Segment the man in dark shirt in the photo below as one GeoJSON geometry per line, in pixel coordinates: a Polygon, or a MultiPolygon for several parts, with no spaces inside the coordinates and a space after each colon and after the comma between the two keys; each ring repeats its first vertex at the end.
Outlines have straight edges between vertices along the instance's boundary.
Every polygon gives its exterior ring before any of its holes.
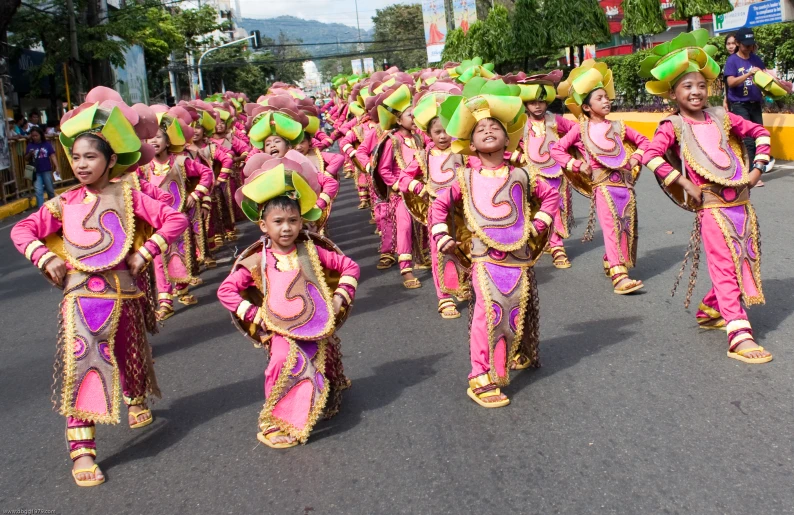
{"type": "MultiPolygon", "coordinates": [[[[765,70],[765,64],[755,53],[756,43],[752,29],[748,28],[741,28],[735,34],[738,45],[736,52],[728,57],[725,65],[724,72],[728,88],[727,97],[731,112],[757,124],[763,125],[762,108],[764,98],[761,90],[754,82],[754,76],[756,72],[765,70]]],[[[744,142],[750,156],[750,163],[754,162],[755,156],[755,140],[747,137],[744,142]]]]}

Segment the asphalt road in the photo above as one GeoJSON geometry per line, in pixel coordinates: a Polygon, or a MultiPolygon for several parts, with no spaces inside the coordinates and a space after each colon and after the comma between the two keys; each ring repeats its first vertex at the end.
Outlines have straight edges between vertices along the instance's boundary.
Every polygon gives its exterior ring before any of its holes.
{"type": "MultiPolygon", "coordinates": [[[[63,436],[64,419],[52,411],[49,399],[59,296],[11,246],[7,219],[0,224],[0,401],[1,425],[0,509],[47,509],[62,513],[265,513],[269,514],[526,513],[550,514],[617,513],[765,514],[794,513],[794,354],[791,343],[794,332],[794,241],[791,230],[794,170],[778,168],[753,195],[763,233],[763,277],[767,304],[749,310],[757,337],[777,357],[771,364],[752,367],[727,358],[725,333],[698,331],[693,310],[684,310],[682,293],[671,299],[670,290],[686,247],[693,217],[668,201],[646,169],[638,187],[640,227],[639,265],[633,275],[647,283],[642,295],[617,297],[601,272],[602,239],[599,231],[593,243],[580,243],[589,204],[581,197],[574,198],[578,225],[567,245],[574,268],[556,271],[546,255],[537,267],[542,317],[541,369],[519,372],[506,390],[513,404],[497,411],[479,408],[465,396],[468,356],[466,314],[456,322],[439,319],[429,272],[422,272],[423,289],[403,290],[396,270],[376,272],[376,237],[364,211],[357,211],[353,181],[345,181],[332,220],[332,238],[362,266],[362,279],[352,316],[341,332],[345,368],[354,385],[345,395],[340,415],[318,424],[307,445],[281,452],[263,447],[255,438],[257,416],[263,402],[264,356],[238,334],[214,293],[226,270],[221,267],[204,275],[206,283],[195,291],[201,304],[181,308],[153,340],[157,374],[165,398],[154,405],[156,423],[136,432],[123,425],[98,427],[99,462],[109,480],[99,488],[80,489],[73,483],[63,436]]],[[[693,307],[711,284],[703,265],[693,307]]],[[[253,225],[247,224],[240,247],[257,237],[253,225]]]]}

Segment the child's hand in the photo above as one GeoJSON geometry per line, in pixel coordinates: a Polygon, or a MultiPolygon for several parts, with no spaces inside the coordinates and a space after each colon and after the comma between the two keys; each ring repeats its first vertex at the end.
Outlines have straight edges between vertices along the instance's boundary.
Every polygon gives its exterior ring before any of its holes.
{"type": "Polygon", "coordinates": [[[47,274],[57,285],[62,286],[66,273],[66,268],[64,260],[59,257],[55,257],[50,260],[45,266],[45,270],[47,274]]]}
{"type": "Polygon", "coordinates": [[[462,242],[459,241],[449,240],[443,246],[439,248],[440,251],[444,253],[449,254],[453,253],[456,247],[462,245],[462,242]]]}
{"type": "Polygon", "coordinates": [[[689,180],[682,176],[678,178],[678,181],[681,186],[696,205],[700,205],[702,202],[702,192],[698,186],[697,186],[689,180]]]}
{"type": "Polygon", "coordinates": [[[631,171],[636,167],[639,165],[639,161],[637,159],[633,158],[628,161],[626,168],[627,170],[631,171]]]}
{"type": "Polygon", "coordinates": [[[583,163],[580,167],[579,169],[579,173],[589,176],[592,176],[592,170],[588,164],[587,163],[583,163]]]}
{"type": "Polygon", "coordinates": [[[333,298],[333,307],[334,313],[337,317],[339,315],[343,306],[343,300],[339,295],[335,295],[333,298]]]}
{"type": "Polygon", "coordinates": [[[126,260],[129,269],[132,276],[135,277],[140,273],[147,264],[145,260],[139,253],[136,252],[129,255],[126,260]]]}
{"type": "Polygon", "coordinates": [[[753,168],[750,173],[749,176],[749,182],[750,188],[752,188],[756,186],[760,179],[762,174],[762,170],[759,168],[753,168]]]}
{"type": "Polygon", "coordinates": [[[188,195],[188,196],[185,203],[186,209],[192,209],[194,206],[196,202],[195,197],[191,194],[192,195],[188,195]]]}

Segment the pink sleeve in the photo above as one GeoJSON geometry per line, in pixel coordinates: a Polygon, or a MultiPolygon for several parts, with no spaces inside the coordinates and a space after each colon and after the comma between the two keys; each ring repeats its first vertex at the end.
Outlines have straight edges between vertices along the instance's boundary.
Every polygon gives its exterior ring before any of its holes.
{"type": "Polygon", "coordinates": [[[370,163],[370,157],[377,143],[377,131],[373,129],[368,131],[367,130],[363,143],[356,149],[355,156],[361,165],[368,166],[370,163]]]}
{"type": "Polygon", "coordinates": [[[462,197],[459,183],[455,182],[447,189],[446,189],[431,203],[428,216],[431,227],[431,236],[438,242],[445,237],[450,238],[449,233],[449,229],[446,225],[448,215],[454,208],[454,204],[461,201],[462,197]]]}
{"type": "Polygon", "coordinates": [[[142,178],[139,178],[139,183],[141,187],[141,192],[150,197],[169,206],[173,205],[174,199],[171,194],[153,185],[148,181],[142,178]]]}
{"type": "Polygon", "coordinates": [[[560,137],[564,136],[574,128],[578,128],[578,123],[570,120],[560,115],[556,115],[557,131],[560,137]]]}
{"type": "Polygon", "coordinates": [[[351,158],[355,155],[356,150],[353,148],[353,144],[356,139],[355,132],[350,128],[339,143],[339,147],[342,153],[351,158]]]}
{"type": "MultiPolygon", "coordinates": [[[[417,179],[421,172],[419,160],[416,158],[406,167],[406,169],[401,171],[399,175],[399,190],[402,192],[408,192],[411,182],[417,179]]],[[[424,184],[418,181],[419,184],[414,185],[413,192],[417,194],[421,191],[424,184]]]]}
{"type": "Polygon", "coordinates": [[[255,155],[263,152],[264,151],[260,149],[255,147],[252,147],[245,159],[246,162],[253,156],[255,155]]]}
{"type": "MultiPolygon", "coordinates": [[[[219,287],[217,292],[217,296],[222,305],[231,312],[235,314],[243,299],[241,292],[254,285],[254,280],[248,269],[241,267],[229,274],[223,281],[219,287]]],[[[246,319],[250,318],[246,315],[246,319]]],[[[251,306],[255,309],[257,307],[251,306]]]]}
{"type": "Polygon", "coordinates": [[[234,165],[233,158],[227,149],[219,145],[216,148],[214,160],[222,165],[219,174],[218,179],[221,183],[227,181],[230,173],[234,165]]]}
{"type": "Polygon", "coordinates": [[[756,161],[765,163],[769,161],[771,147],[768,141],[770,134],[768,130],[763,126],[744,119],[739,116],[732,113],[728,113],[731,125],[731,131],[740,138],[753,138],[757,140],[760,138],[767,138],[766,140],[762,140],[761,144],[756,143],[756,161]]]}
{"type": "Polygon", "coordinates": [[[340,154],[336,154],[332,153],[322,152],[322,157],[326,164],[325,172],[329,174],[335,178],[338,177],[339,170],[343,167],[345,160],[344,156],[340,154]]]}
{"type": "MultiPolygon", "coordinates": [[[[533,195],[541,201],[540,211],[545,213],[552,219],[556,216],[559,211],[559,201],[560,197],[557,189],[549,185],[548,181],[538,180],[535,185],[533,195]]],[[[543,220],[535,219],[533,223],[538,231],[542,231],[547,228],[547,224],[543,220]]]]}
{"type": "Polygon", "coordinates": [[[318,181],[322,190],[320,196],[317,201],[317,205],[320,209],[324,209],[327,207],[331,200],[335,198],[339,189],[339,182],[329,175],[318,172],[318,181]]]}
{"type": "MultiPolygon", "coordinates": [[[[24,219],[15,224],[11,231],[10,236],[15,247],[20,253],[24,255],[27,248],[31,243],[35,242],[55,233],[62,228],[62,223],[51,213],[47,207],[43,206],[41,208],[24,219]]],[[[49,251],[45,246],[41,246],[31,254],[30,259],[34,264],[38,265],[38,260],[49,251]]]]}
{"type": "Polygon", "coordinates": [[[394,170],[394,150],[392,140],[389,138],[384,144],[381,152],[378,157],[377,169],[378,173],[388,187],[392,187],[397,181],[399,177],[394,170]]]}
{"type": "Polygon", "coordinates": [[[185,162],[186,175],[189,177],[200,177],[199,184],[204,187],[207,191],[211,191],[214,181],[214,177],[213,170],[197,159],[187,159],[185,162]]]}
{"type": "Polygon", "coordinates": [[[578,171],[583,163],[579,160],[575,160],[568,152],[569,148],[580,143],[580,130],[571,130],[562,138],[550,148],[550,154],[560,166],[567,168],[570,162],[572,171],[578,171]]]}
{"type": "Polygon", "coordinates": [[[232,140],[232,149],[234,153],[238,156],[242,156],[250,150],[250,145],[240,138],[235,135],[232,140]]]}
{"type": "Polygon", "coordinates": [[[663,158],[669,150],[678,147],[677,142],[672,123],[668,121],[663,121],[657,129],[653,138],[643,156],[642,162],[646,166],[661,179],[668,183],[675,180],[681,171],[677,171],[663,158]],[[675,172],[676,178],[667,179],[670,174],[675,172]]]}
{"type": "MultiPolygon", "coordinates": [[[[132,193],[133,209],[136,216],[145,221],[154,228],[161,237],[165,240],[166,244],[170,244],[185,231],[188,226],[188,221],[187,216],[156,200],[133,189],[132,193]]],[[[150,240],[146,242],[147,249],[154,255],[160,254],[160,248],[150,240]]]]}

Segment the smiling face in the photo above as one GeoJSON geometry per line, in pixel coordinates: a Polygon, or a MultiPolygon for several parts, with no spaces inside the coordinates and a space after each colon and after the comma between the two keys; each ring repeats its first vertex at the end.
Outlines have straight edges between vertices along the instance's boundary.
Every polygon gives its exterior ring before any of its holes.
{"type": "Polygon", "coordinates": [[[284,157],[289,149],[287,141],[280,136],[274,134],[266,138],[264,142],[264,152],[278,158],[284,157]]]}
{"type": "Polygon", "coordinates": [[[451,144],[451,138],[446,131],[445,131],[439,118],[437,116],[431,120],[428,130],[429,130],[429,134],[436,147],[440,150],[446,150],[451,144]]]}
{"type": "Polygon", "coordinates": [[[168,146],[168,139],[163,130],[159,129],[157,133],[154,137],[147,140],[148,143],[154,148],[156,155],[160,155],[167,150],[168,146]]]}
{"type": "Polygon", "coordinates": [[[270,201],[273,204],[265,206],[263,216],[259,223],[260,229],[270,237],[274,249],[283,252],[290,251],[302,227],[302,220],[296,200],[287,202],[279,198],[270,201]]]}
{"type": "Polygon", "coordinates": [[[476,152],[488,154],[505,151],[508,144],[508,138],[505,130],[501,124],[496,120],[491,117],[478,121],[472,133],[471,142],[471,149],[476,152]]]}
{"type": "Polygon", "coordinates": [[[687,114],[695,113],[701,111],[707,107],[708,89],[706,80],[700,72],[692,72],[683,76],[678,82],[671,93],[671,99],[677,102],[682,113],[687,114]]]}
{"type": "Polygon", "coordinates": [[[72,160],[72,167],[75,176],[82,185],[93,185],[96,183],[101,182],[103,178],[108,181],[106,173],[116,164],[117,158],[116,154],[111,154],[108,158],[99,148],[100,143],[91,137],[80,137],[75,142],[71,152],[72,160]]]}
{"type": "Polygon", "coordinates": [[[193,143],[197,143],[202,142],[204,138],[205,132],[204,127],[198,124],[194,127],[193,143]]]}
{"type": "Polygon", "coordinates": [[[611,111],[611,106],[612,102],[604,89],[598,89],[591,92],[585,100],[582,106],[583,111],[588,115],[595,115],[602,118],[607,116],[611,111]]]}
{"type": "Polygon", "coordinates": [[[548,105],[546,101],[535,100],[537,101],[530,101],[525,104],[527,111],[532,118],[537,119],[541,119],[545,115],[548,105]]]}
{"type": "Polygon", "coordinates": [[[216,134],[223,135],[226,133],[226,124],[225,122],[221,120],[216,123],[216,134]]]}

